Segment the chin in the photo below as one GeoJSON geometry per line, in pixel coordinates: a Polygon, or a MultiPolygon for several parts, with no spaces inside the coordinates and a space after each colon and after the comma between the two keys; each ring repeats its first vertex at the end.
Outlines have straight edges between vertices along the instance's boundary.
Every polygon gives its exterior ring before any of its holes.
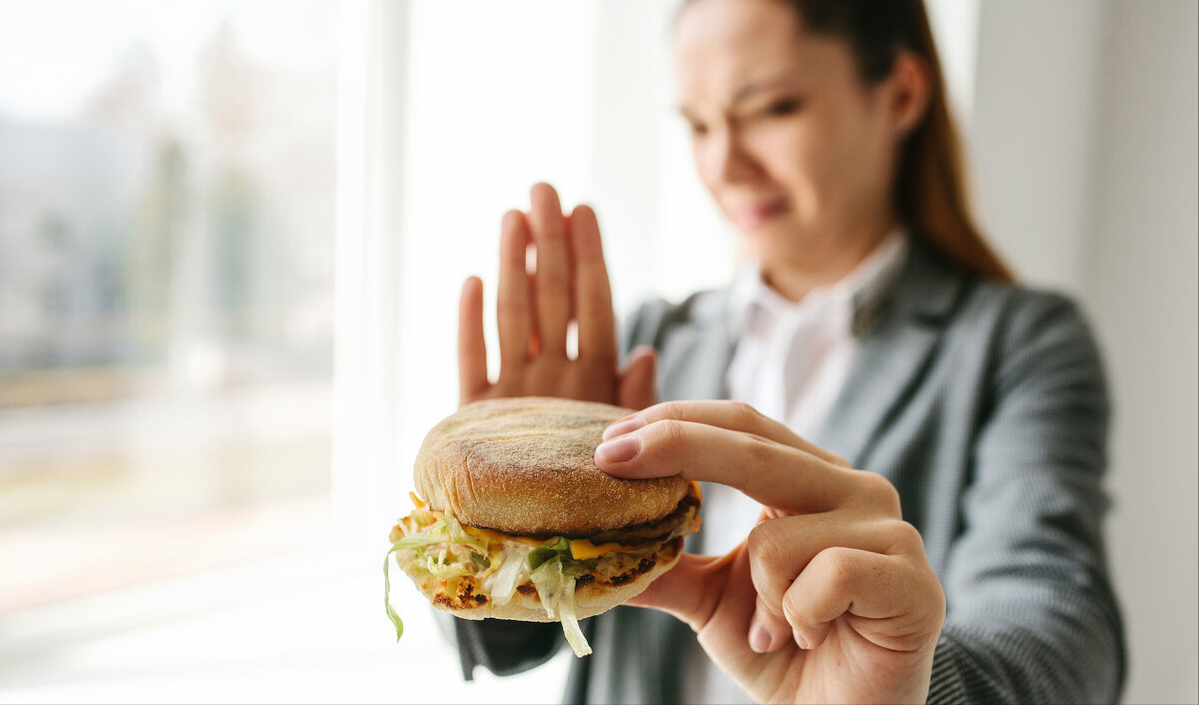
{"type": "Polygon", "coordinates": [[[762,263],[789,261],[801,256],[805,248],[804,243],[809,239],[805,237],[805,230],[795,223],[784,218],[776,218],[753,227],[738,227],[739,232],[746,246],[746,251],[762,263]]]}

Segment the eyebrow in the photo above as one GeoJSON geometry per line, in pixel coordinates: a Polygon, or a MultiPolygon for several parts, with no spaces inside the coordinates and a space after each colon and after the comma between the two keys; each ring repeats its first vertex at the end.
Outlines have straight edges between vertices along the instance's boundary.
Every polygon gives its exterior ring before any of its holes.
{"type": "Polygon", "coordinates": [[[762,92],[786,86],[789,87],[793,82],[791,75],[780,75],[774,77],[750,82],[744,85],[737,90],[727,104],[730,107],[734,106],[756,93],[762,92]]]}
{"type": "MultiPolygon", "coordinates": [[[[782,87],[790,87],[793,83],[792,77],[788,74],[784,74],[748,82],[737,89],[725,106],[726,109],[734,107],[754,94],[782,87]]],[[[692,117],[686,105],[679,105],[678,112],[688,119],[692,117]]]]}

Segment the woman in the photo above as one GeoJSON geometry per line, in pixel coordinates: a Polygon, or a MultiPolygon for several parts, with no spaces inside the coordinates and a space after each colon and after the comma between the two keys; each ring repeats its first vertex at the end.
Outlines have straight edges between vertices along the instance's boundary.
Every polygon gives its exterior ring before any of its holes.
{"type": "MultiPolygon", "coordinates": [[[[586,624],[596,654],[575,664],[567,699],[598,702],[675,701],[1097,701],[1117,698],[1123,674],[1122,629],[1105,569],[1100,526],[1106,503],[1100,484],[1105,462],[1107,397],[1097,352],[1077,309],[1062,297],[1019,289],[971,224],[936,52],[920,0],[689,0],[681,8],[674,31],[680,110],[691,126],[695,159],[702,181],[744,238],[755,263],[725,291],[698,293],[679,305],[648,303],[631,320],[625,347],[636,347],[618,371],[615,326],[596,218],[585,206],[564,217],[552,187],[534,186],[530,213],[510,212],[502,223],[499,305],[500,375],[487,379],[480,281],[468,280],[461,300],[460,377],[463,402],[491,396],[550,394],[618,403],[641,411],[609,427],[595,457],[600,469],[623,478],[679,474],[706,484],[705,527],[689,555],[634,602],[659,611],[621,607],[586,624]],[[565,352],[570,321],[578,322],[578,359],[565,352]],[[531,244],[538,251],[535,277],[525,273],[525,252],[531,244]]],[[[543,624],[457,623],[465,673],[479,663],[503,674],[530,667],[554,654],[560,632],[543,624]]]]}

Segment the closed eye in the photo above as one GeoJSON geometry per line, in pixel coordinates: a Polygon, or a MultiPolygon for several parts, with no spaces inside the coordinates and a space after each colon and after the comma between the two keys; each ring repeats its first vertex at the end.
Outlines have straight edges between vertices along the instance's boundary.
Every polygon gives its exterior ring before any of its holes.
{"type": "Polygon", "coordinates": [[[762,112],[763,116],[774,117],[779,117],[788,116],[798,112],[801,106],[801,101],[797,99],[783,99],[769,104],[762,112]]]}

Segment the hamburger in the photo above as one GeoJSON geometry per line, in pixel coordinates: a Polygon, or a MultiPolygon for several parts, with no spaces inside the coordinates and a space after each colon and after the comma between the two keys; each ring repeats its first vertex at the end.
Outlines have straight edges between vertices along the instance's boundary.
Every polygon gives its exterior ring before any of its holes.
{"type": "MultiPolygon", "coordinates": [[[[479,401],[465,406],[436,425],[425,438],[415,463],[415,509],[392,528],[388,553],[434,606],[463,619],[495,618],[528,621],[560,621],[569,643],[579,657],[591,653],[577,622],[628,601],[675,564],[682,553],[684,537],[698,529],[699,486],[678,476],[636,480],[614,478],[596,468],[594,454],[605,427],[633,411],[612,405],[544,397],[519,397],[479,401]]],[[[387,602],[388,615],[402,634],[401,621],[387,602]]]]}

